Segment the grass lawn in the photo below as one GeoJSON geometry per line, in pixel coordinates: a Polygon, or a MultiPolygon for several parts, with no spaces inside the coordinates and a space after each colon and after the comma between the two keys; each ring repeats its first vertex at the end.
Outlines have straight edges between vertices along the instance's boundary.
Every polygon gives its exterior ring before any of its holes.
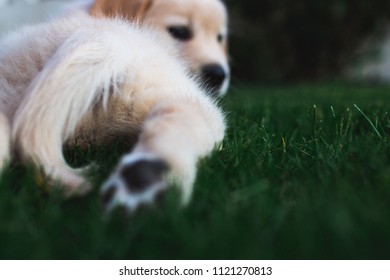
{"type": "MultiPolygon", "coordinates": [[[[0,259],[309,259],[390,259],[390,109],[390,88],[375,86],[332,83],[327,84],[284,87],[236,87],[222,103],[228,114],[229,129],[222,149],[201,162],[192,202],[187,209],[178,209],[177,195],[173,192],[166,197],[164,205],[128,218],[118,211],[109,219],[104,218],[99,204],[98,189],[86,198],[65,200],[55,193],[48,195],[36,185],[32,169],[14,165],[5,171],[0,190],[0,259]]],[[[92,171],[91,178],[98,185],[107,175],[124,149],[118,145],[93,151],[67,153],[68,160],[75,164],[96,160],[99,166],[92,171]]]]}

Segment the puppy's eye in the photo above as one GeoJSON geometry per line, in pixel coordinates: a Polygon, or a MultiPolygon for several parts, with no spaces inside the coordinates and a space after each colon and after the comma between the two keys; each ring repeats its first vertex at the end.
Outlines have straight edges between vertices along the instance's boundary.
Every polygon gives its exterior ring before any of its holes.
{"type": "Polygon", "coordinates": [[[218,34],[217,39],[218,42],[221,43],[223,42],[224,38],[225,37],[221,34],[218,34]]]}
{"type": "Polygon", "coordinates": [[[167,28],[168,32],[170,33],[172,37],[180,41],[187,41],[192,39],[193,35],[191,31],[188,27],[184,26],[172,26],[167,28]]]}

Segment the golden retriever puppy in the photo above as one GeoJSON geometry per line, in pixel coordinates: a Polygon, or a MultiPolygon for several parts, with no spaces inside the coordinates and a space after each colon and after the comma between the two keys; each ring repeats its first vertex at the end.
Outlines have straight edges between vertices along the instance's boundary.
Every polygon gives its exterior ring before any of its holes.
{"type": "Polygon", "coordinates": [[[223,114],[210,95],[226,91],[228,80],[228,68],[225,60],[215,55],[215,61],[202,63],[201,55],[196,55],[195,46],[190,47],[190,40],[180,40],[181,27],[188,27],[193,40],[205,23],[209,34],[213,30],[216,47],[226,51],[226,11],[220,0],[155,0],[145,6],[138,0],[131,7],[131,14],[138,18],[152,16],[154,5],[169,3],[178,8],[180,3],[194,2],[200,10],[182,13],[181,17],[169,16],[164,20],[169,33],[152,29],[152,24],[131,23],[121,14],[114,14],[123,17],[98,16],[103,10],[97,6],[93,7],[90,15],[80,12],[41,25],[29,27],[11,36],[0,44],[0,163],[10,156],[9,142],[23,161],[33,163],[43,171],[52,183],[59,181],[62,189],[69,195],[83,194],[91,187],[82,175],[82,170],[75,170],[68,165],[63,157],[62,148],[65,143],[70,146],[80,143],[107,144],[120,138],[126,140],[137,137],[137,142],[131,153],[123,157],[113,174],[102,188],[103,203],[108,211],[120,204],[132,211],[142,204],[149,204],[172,183],[180,186],[183,204],[188,202],[191,196],[198,159],[207,155],[223,139],[225,127],[223,114]],[[223,81],[216,82],[215,73],[206,72],[208,63],[220,64],[224,72],[223,81]],[[212,15],[224,19],[215,23],[207,17],[207,23],[192,15],[209,11],[212,15]],[[206,75],[206,87],[200,86],[199,79],[206,75]],[[173,32],[172,21],[175,27],[181,26],[173,32]]]}

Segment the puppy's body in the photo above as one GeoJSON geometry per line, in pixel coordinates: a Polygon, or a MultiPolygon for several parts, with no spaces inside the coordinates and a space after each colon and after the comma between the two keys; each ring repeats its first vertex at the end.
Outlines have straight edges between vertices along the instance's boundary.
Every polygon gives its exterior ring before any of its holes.
{"type": "MultiPolygon", "coordinates": [[[[222,113],[210,98],[187,73],[187,67],[177,57],[177,50],[171,42],[150,28],[128,23],[120,19],[94,18],[84,13],[77,13],[49,23],[28,28],[2,43],[0,56],[0,164],[10,156],[9,142],[25,162],[31,162],[40,167],[53,180],[59,180],[68,194],[83,193],[90,187],[78,170],[71,169],[65,161],[62,152],[62,144],[89,143],[98,144],[109,143],[118,138],[138,135],[138,141],[132,153],[117,167],[120,172],[134,166],[148,169],[157,167],[162,170],[156,162],[161,161],[167,164],[170,171],[168,180],[182,186],[183,202],[189,201],[196,172],[197,159],[206,155],[223,139],[225,126],[222,113]]],[[[131,181],[114,176],[107,188],[112,190],[112,184],[127,184],[131,181]]],[[[149,186],[161,186],[161,182],[148,182],[149,186]]],[[[164,177],[155,175],[156,181],[165,181],[164,177]]],[[[146,197],[142,198],[147,202],[152,199],[146,197]]]]}

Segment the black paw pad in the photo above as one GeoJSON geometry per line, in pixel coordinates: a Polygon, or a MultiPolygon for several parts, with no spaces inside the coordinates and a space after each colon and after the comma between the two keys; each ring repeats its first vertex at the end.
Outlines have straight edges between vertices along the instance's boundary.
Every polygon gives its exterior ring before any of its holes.
{"type": "Polygon", "coordinates": [[[121,169],[120,174],[124,181],[129,192],[135,193],[139,193],[145,191],[145,189],[149,187],[155,183],[161,181],[168,170],[168,165],[164,161],[160,160],[140,160],[136,162],[126,165],[121,169]]]}
{"type": "Polygon", "coordinates": [[[126,156],[122,159],[118,168],[103,185],[101,191],[101,202],[106,211],[110,211],[118,207],[125,208],[128,212],[133,213],[146,206],[146,207],[157,202],[167,190],[166,174],[169,169],[168,165],[163,161],[158,159],[142,155],[135,155],[131,154],[126,156]]]}

